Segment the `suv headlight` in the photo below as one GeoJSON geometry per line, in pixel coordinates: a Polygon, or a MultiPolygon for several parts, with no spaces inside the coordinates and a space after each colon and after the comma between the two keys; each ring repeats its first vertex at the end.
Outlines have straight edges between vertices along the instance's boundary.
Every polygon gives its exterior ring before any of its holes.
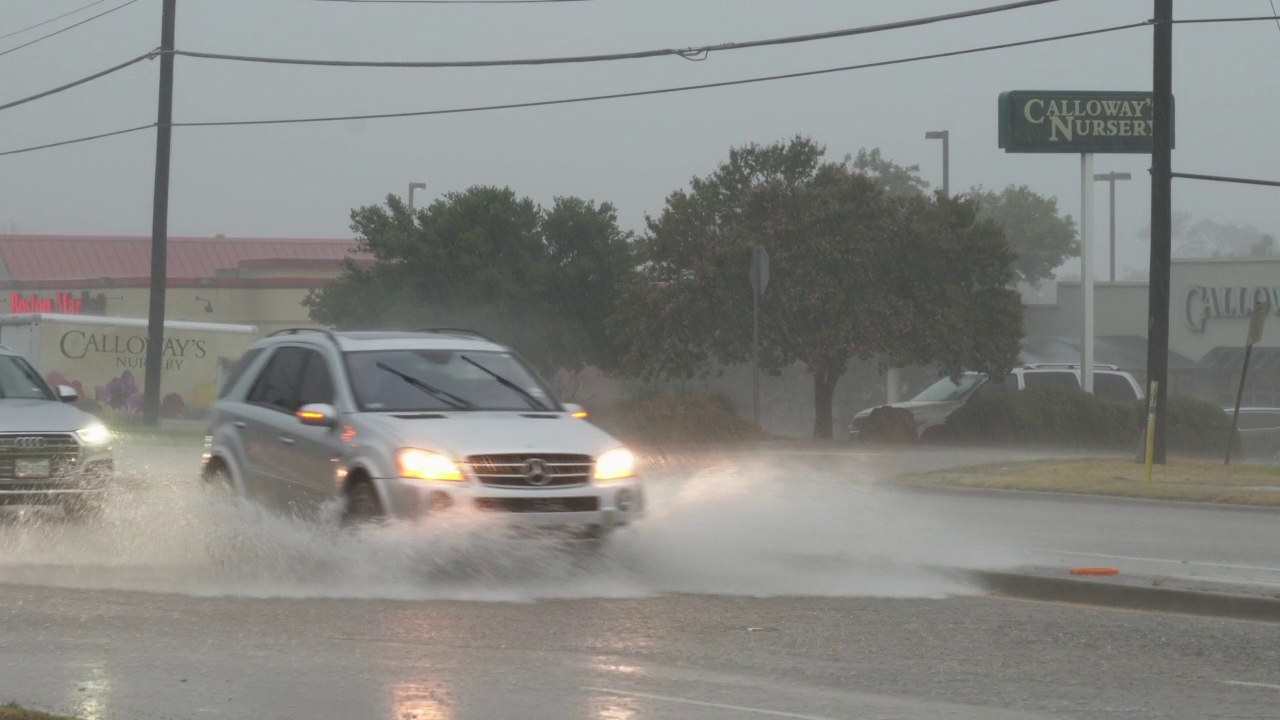
{"type": "Polygon", "coordinates": [[[77,431],[78,438],[84,443],[90,445],[103,445],[109,443],[112,438],[111,432],[103,424],[94,424],[77,431]]]}
{"type": "Polygon", "coordinates": [[[464,479],[461,469],[454,461],[441,454],[414,448],[400,449],[396,456],[399,473],[401,477],[433,481],[460,481],[464,479]]]}
{"type": "Polygon", "coordinates": [[[595,479],[599,481],[615,480],[629,478],[635,475],[636,462],[633,453],[623,447],[603,453],[596,461],[595,470],[595,479]]]}

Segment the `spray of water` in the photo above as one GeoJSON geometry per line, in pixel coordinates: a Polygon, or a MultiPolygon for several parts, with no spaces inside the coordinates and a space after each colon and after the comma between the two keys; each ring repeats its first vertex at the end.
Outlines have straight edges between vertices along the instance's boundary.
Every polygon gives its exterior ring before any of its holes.
{"type": "Polygon", "coordinates": [[[661,467],[648,486],[650,514],[641,522],[617,532],[603,548],[593,549],[519,532],[494,514],[454,512],[424,521],[342,531],[335,523],[281,517],[249,502],[211,494],[185,469],[150,466],[129,471],[99,519],[81,523],[38,511],[0,517],[0,580],[87,589],[107,588],[206,595],[515,601],[577,597],[633,597],[672,592],[767,596],[858,596],[939,597],[971,591],[965,584],[936,568],[1007,562],[1010,554],[965,528],[951,527],[913,507],[912,497],[883,488],[851,459],[837,467],[792,458],[742,456],[701,458],[696,462],[661,467]]]}

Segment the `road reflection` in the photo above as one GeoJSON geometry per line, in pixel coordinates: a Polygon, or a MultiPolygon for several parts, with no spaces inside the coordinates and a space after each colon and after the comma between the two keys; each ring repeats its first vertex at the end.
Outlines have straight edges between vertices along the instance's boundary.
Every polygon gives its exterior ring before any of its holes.
{"type": "Polygon", "coordinates": [[[391,716],[392,720],[452,720],[455,716],[452,707],[444,696],[445,692],[436,684],[405,682],[391,686],[392,711],[391,716]]]}
{"type": "Polygon", "coordinates": [[[84,679],[77,682],[68,697],[68,702],[74,709],[74,715],[82,720],[105,720],[110,716],[109,705],[112,688],[111,679],[108,675],[104,663],[98,661],[84,664],[85,672],[84,679]]]}

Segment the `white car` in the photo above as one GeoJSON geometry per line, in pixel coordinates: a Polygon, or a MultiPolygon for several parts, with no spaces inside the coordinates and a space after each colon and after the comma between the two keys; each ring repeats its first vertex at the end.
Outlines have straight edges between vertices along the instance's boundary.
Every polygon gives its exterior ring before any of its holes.
{"type": "Polygon", "coordinates": [[[0,505],[59,507],[68,515],[90,515],[99,511],[114,474],[112,447],[113,435],[98,419],[70,404],[78,399],[75,389],[67,386],[51,388],[24,357],[0,345],[0,505]]]}
{"type": "MultiPolygon", "coordinates": [[[[1004,394],[1034,387],[1063,387],[1081,389],[1080,368],[1075,364],[1037,363],[1015,368],[997,383],[981,373],[965,372],[957,383],[948,378],[942,378],[909,401],[893,404],[892,407],[906,409],[912,413],[920,442],[935,442],[941,439],[945,423],[949,415],[973,397],[1004,394]]],[[[1132,375],[1114,365],[1095,364],[1094,369],[1094,394],[1105,399],[1121,402],[1137,402],[1145,398],[1140,386],[1132,375]]],[[[849,439],[856,442],[873,409],[864,410],[855,416],[849,431],[849,439]]]]}
{"type": "Polygon", "coordinates": [[[536,526],[570,530],[576,535],[599,539],[643,516],[645,499],[634,455],[613,437],[583,419],[581,408],[562,404],[512,350],[469,331],[443,329],[417,332],[332,332],[304,329],[278,332],[248,348],[213,406],[202,477],[228,485],[242,496],[304,514],[332,499],[341,500],[348,523],[380,518],[419,518],[463,506],[506,514],[536,526]]]}

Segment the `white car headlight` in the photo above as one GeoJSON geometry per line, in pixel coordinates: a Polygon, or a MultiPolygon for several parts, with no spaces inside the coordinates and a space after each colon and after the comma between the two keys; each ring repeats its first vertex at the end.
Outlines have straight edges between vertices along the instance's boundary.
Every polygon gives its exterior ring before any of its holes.
{"type": "Polygon", "coordinates": [[[89,445],[101,445],[109,443],[112,438],[111,432],[103,424],[94,424],[77,431],[77,435],[82,442],[89,445]]]}
{"type": "Polygon", "coordinates": [[[624,448],[618,448],[604,453],[596,459],[595,474],[595,479],[599,481],[615,480],[629,478],[635,476],[636,462],[634,454],[624,448]]]}
{"type": "Polygon", "coordinates": [[[441,454],[415,448],[403,448],[397,454],[397,463],[400,476],[410,478],[433,481],[460,481],[464,479],[461,469],[454,461],[441,454]]]}

